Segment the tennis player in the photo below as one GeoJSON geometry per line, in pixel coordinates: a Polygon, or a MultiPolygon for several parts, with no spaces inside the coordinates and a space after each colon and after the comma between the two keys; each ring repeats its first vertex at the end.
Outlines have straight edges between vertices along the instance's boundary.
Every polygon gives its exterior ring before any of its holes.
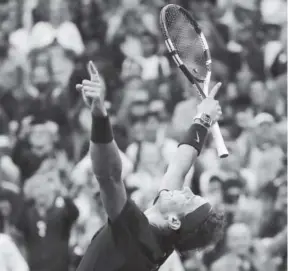
{"type": "Polygon", "coordinates": [[[93,63],[89,62],[88,67],[91,79],[85,80],[75,87],[82,92],[84,101],[91,110],[92,116],[92,127],[90,147],[90,151],[94,173],[99,183],[102,201],[109,219],[105,226],[95,234],[77,270],[82,271],[149,271],[158,270],[173,251],[183,251],[203,248],[218,240],[222,234],[224,221],[223,214],[217,213],[205,199],[196,195],[187,187],[183,188],[184,178],[200,153],[211,125],[218,120],[222,113],[218,102],[214,98],[221,84],[217,84],[211,91],[210,96],[201,102],[196,109],[198,113],[193,123],[180,143],[174,158],[162,180],[158,194],[155,198],[153,206],[144,213],[131,201],[127,197],[124,184],[121,180],[121,161],[116,143],[113,138],[113,134],[107,113],[103,102],[102,88],[97,70],[93,63]]]}

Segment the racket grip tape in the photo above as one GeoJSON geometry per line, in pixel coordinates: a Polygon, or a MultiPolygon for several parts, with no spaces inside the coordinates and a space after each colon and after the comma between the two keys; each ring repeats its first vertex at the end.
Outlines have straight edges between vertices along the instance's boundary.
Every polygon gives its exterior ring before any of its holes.
{"type": "Polygon", "coordinates": [[[230,155],[226,147],[224,140],[222,136],[218,122],[211,127],[211,131],[214,139],[215,140],[215,144],[217,151],[217,153],[220,158],[224,158],[230,155]]]}

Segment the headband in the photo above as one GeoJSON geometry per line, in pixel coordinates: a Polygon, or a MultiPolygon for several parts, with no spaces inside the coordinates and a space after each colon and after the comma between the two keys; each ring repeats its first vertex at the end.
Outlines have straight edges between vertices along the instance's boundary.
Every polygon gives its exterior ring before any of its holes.
{"type": "Polygon", "coordinates": [[[212,207],[209,203],[205,203],[199,207],[194,211],[189,213],[184,217],[181,220],[181,227],[180,229],[181,233],[192,233],[190,232],[196,229],[196,228],[206,220],[210,213],[212,209],[212,207]]]}
{"type": "MultiPolygon", "coordinates": [[[[181,226],[180,231],[184,233],[188,232],[190,233],[202,223],[206,220],[210,213],[212,209],[212,206],[207,202],[199,207],[194,211],[189,213],[184,217],[181,220],[181,226]]],[[[161,193],[164,191],[170,191],[167,189],[163,189],[158,192],[158,193],[153,202],[153,206],[155,204],[159,198],[161,193]]]]}

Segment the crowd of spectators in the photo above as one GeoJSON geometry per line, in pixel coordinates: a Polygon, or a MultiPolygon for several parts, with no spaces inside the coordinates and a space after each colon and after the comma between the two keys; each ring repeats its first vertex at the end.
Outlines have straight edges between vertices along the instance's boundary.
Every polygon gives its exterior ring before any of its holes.
{"type": "Polygon", "coordinates": [[[218,96],[224,112],[220,127],[230,153],[227,159],[218,159],[212,137],[208,139],[205,148],[195,165],[186,177],[186,183],[196,193],[208,198],[214,207],[225,211],[227,220],[225,237],[218,244],[203,251],[192,251],[183,255],[174,254],[160,271],[287,271],[286,259],[287,217],[287,115],[287,35],[286,0],[47,0],[0,0],[0,271],[74,271],[93,236],[108,219],[102,207],[97,182],[93,176],[88,152],[91,120],[91,116],[75,86],[87,77],[87,60],[93,60],[99,70],[105,86],[105,99],[114,129],[115,138],[120,149],[123,167],[123,179],[130,197],[145,211],[155,196],[159,183],[183,133],[193,121],[198,98],[189,82],[178,71],[167,54],[159,28],[159,10],[167,3],[175,3],[193,11],[208,40],[213,60],[211,86],[220,80],[223,84],[218,96]]]}

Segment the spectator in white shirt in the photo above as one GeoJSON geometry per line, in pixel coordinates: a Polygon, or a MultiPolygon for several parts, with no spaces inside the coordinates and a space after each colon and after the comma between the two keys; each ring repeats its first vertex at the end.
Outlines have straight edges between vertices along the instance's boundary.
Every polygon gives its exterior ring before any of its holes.
{"type": "Polygon", "coordinates": [[[28,271],[29,269],[27,264],[17,247],[13,241],[8,235],[4,234],[0,234],[0,263],[1,271],[28,271]]]}

